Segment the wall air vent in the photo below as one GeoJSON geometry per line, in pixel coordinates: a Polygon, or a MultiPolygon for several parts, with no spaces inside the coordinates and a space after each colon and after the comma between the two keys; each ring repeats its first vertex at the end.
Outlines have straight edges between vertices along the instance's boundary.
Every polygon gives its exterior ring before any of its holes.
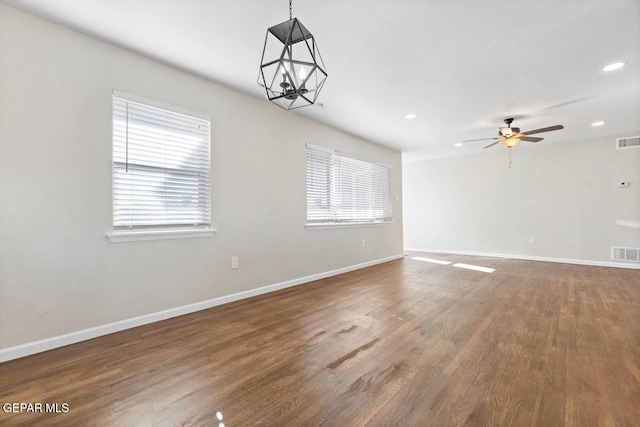
{"type": "Polygon", "coordinates": [[[617,142],[616,147],[618,149],[636,148],[640,148],[640,136],[634,136],[632,137],[619,138],[615,141],[617,142]]]}
{"type": "Polygon", "coordinates": [[[617,261],[627,261],[640,262],[640,248],[632,248],[616,247],[612,247],[611,255],[611,259],[617,261]]]}

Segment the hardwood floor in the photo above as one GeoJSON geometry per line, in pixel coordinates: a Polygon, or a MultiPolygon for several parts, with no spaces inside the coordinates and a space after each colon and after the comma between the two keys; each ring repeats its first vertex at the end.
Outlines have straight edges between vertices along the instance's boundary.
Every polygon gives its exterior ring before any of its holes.
{"type": "Polygon", "coordinates": [[[226,427],[263,425],[286,426],[309,425],[345,426],[378,425],[419,426],[491,425],[540,426],[640,426],[640,271],[513,260],[434,254],[410,254],[407,258],[80,343],[0,365],[0,402],[68,402],[68,413],[0,413],[0,425],[116,425],[131,426],[218,425],[215,412],[220,411],[226,427]],[[494,268],[493,274],[413,260],[413,255],[494,268]]]}

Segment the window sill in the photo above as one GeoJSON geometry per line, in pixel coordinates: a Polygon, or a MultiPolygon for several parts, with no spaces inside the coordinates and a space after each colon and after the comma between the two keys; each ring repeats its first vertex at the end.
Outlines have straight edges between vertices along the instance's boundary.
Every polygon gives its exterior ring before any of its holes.
{"type": "Polygon", "coordinates": [[[306,224],[305,227],[308,230],[322,229],[341,228],[353,228],[358,227],[379,226],[392,225],[393,221],[388,222],[375,222],[353,223],[339,223],[317,224],[306,224]]]}
{"type": "Polygon", "coordinates": [[[206,229],[165,229],[147,230],[125,231],[113,231],[106,234],[109,239],[112,243],[118,243],[136,241],[165,240],[170,239],[198,238],[207,237],[211,237],[216,233],[216,229],[208,228],[206,229]]]}

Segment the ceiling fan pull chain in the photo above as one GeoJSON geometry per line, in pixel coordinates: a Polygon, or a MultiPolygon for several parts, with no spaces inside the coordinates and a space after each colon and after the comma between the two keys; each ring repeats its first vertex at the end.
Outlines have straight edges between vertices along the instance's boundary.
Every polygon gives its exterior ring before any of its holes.
{"type": "Polygon", "coordinates": [[[509,155],[509,168],[511,168],[512,160],[512,158],[511,154],[512,150],[510,148],[508,149],[509,155]]]}
{"type": "Polygon", "coordinates": [[[289,0],[289,11],[290,21],[292,18],[292,0],[289,0]]]}

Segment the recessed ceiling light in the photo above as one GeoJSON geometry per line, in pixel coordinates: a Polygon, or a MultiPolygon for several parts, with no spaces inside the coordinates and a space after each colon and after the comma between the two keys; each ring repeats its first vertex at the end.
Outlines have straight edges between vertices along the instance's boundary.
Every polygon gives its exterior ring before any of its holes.
{"type": "Polygon", "coordinates": [[[455,143],[454,146],[457,147],[461,147],[464,145],[461,143],[455,143]]]}
{"type": "Polygon", "coordinates": [[[625,66],[625,62],[616,62],[618,63],[613,63],[608,65],[603,68],[604,71],[612,71],[617,70],[625,66]]]}
{"type": "Polygon", "coordinates": [[[408,119],[415,119],[417,116],[417,114],[415,113],[411,113],[404,116],[408,119]]]}
{"type": "Polygon", "coordinates": [[[603,121],[596,121],[591,124],[591,126],[596,127],[604,125],[606,123],[603,121]]]}

